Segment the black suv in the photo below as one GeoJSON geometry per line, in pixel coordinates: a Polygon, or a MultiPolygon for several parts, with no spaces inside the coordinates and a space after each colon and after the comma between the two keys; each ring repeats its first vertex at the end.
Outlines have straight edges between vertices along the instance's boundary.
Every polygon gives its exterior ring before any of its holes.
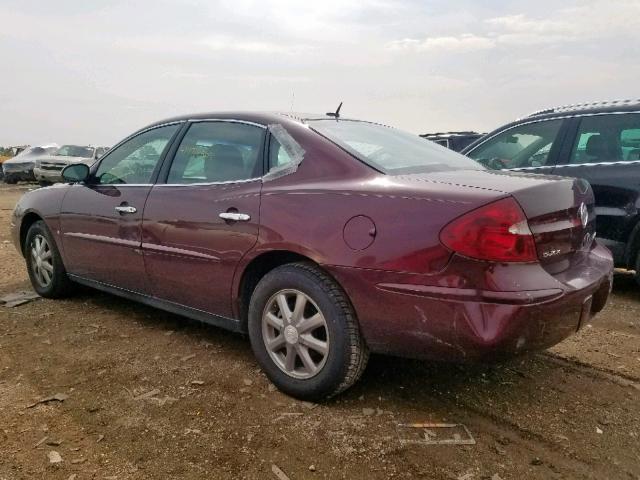
{"type": "Polygon", "coordinates": [[[480,133],[471,131],[462,131],[458,132],[445,132],[421,134],[421,137],[439,144],[445,147],[458,152],[462,150],[469,145],[484,135],[480,133]]]}
{"type": "Polygon", "coordinates": [[[461,151],[489,168],[584,178],[590,182],[594,191],[596,203],[598,237],[602,243],[610,248],[616,261],[616,266],[636,271],[636,279],[640,284],[640,99],[574,105],[542,110],[504,126],[484,136],[461,151]]]}

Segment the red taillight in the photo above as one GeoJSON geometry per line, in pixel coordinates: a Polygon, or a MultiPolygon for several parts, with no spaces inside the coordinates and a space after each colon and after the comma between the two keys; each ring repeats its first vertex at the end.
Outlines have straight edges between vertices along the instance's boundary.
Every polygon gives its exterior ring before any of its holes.
{"type": "Polygon", "coordinates": [[[445,226],[440,234],[440,240],[448,248],[462,255],[481,260],[501,262],[532,262],[538,260],[534,239],[528,225],[526,217],[520,206],[511,196],[476,209],[454,220],[445,226]]]}

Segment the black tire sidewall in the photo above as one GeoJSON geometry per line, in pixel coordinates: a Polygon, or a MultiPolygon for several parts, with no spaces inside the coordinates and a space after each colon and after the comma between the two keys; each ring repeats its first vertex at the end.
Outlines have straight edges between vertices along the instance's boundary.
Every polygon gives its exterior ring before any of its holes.
{"type": "Polygon", "coordinates": [[[29,229],[25,238],[24,250],[28,273],[30,280],[35,291],[42,297],[52,298],[60,296],[63,292],[68,282],[65,269],[58,249],[51,233],[43,221],[36,221],[29,229]],[[52,280],[48,286],[44,287],[40,285],[34,275],[30,250],[33,239],[37,235],[42,235],[47,241],[52,252],[52,257],[53,269],[52,280]]]}
{"type": "Polygon", "coordinates": [[[322,282],[315,278],[313,274],[295,266],[284,266],[273,270],[260,281],[252,295],[249,309],[248,330],[253,351],[260,365],[270,380],[281,390],[294,397],[307,400],[316,400],[328,397],[337,390],[347,375],[351,350],[349,343],[346,314],[343,307],[326,290],[322,282]],[[298,379],[288,376],[275,364],[268,353],[262,337],[262,314],[268,300],[277,292],[286,289],[294,289],[302,291],[314,301],[324,316],[327,323],[330,344],[328,357],[321,371],[311,379],[298,379]]]}

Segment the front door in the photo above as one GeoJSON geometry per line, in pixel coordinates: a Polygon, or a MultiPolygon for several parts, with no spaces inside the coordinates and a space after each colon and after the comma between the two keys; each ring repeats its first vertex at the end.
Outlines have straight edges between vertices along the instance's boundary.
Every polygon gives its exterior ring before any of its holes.
{"type": "Polygon", "coordinates": [[[258,234],[261,182],[265,128],[253,124],[223,121],[204,121],[192,123],[179,146],[167,174],[167,181],[152,188],[146,205],[143,223],[143,249],[146,268],[154,297],[226,317],[232,317],[231,286],[236,267],[243,256],[256,243],[258,234]]]}
{"type": "Polygon", "coordinates": [[[100,162],[88,182],[71,186],[63,201],[60,220],[67,271],[71,274],[117,287],[141,293],[147,293],[146,276],[141,249],[141,226],[143,210],[154,178],[157,173],[163,154],[181,124],[173,124],[146,131],[126,141],[112,150],[100,162]]]}
{"type": "Polygon", "coordinates": [[[640,219],[640,139],[640,114],[624,114],[594,115],[572,119],[573,141],[565,147],[565,162],[556,166],[554,174],[587,179],[592,187],[595,195],[597,219],[597,235],[613,252],[618,264],[624,260],[625,249],[631,233],[640,219]]]}
{"type": "Polygon", "coordinates": [[[491,169],[500,170],[520,171],[541,174],[549,174],[553,169],[565,130],[563,119],[549,119],[520,124],[503,131],[483,142],[466,155],[491,169]]]}

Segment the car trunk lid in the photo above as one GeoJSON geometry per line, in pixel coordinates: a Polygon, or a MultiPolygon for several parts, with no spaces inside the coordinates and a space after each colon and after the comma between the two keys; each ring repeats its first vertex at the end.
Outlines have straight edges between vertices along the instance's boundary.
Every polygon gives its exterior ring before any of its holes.
{"type": "Polygon", "coordinates": [[[594,197],[591,187],[585,180],[572,178],[534,174],[480,170],[476,171],[452,171],[427,174],[396,176],[398,180],[408,183],[428,181],[466,187],[490,190],[512,196],[521,206],[527,218],[528,224],[534,238],[540,263],[552,273],[559,272],[569,267],[571,261],[584,252],[589,250],[595,237],[595,218],[594,197]]]}

